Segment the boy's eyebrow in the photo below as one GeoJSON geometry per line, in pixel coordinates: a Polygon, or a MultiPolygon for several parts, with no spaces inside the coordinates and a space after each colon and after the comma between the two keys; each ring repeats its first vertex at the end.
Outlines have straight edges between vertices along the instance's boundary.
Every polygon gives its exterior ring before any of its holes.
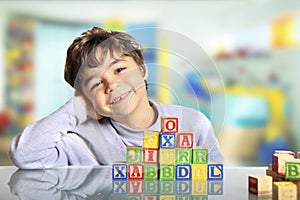
{"type": "MultiPolygon", "coordinates": [[[[115,64],[119,62],[126,61],[125,59],[115,59],[109,64],[108,68],[115,64]]],[[[91,80],[96,76],[94,75],[91,76],[84,82],[84,86],[87,87],[87,86],[91,80]]]]}

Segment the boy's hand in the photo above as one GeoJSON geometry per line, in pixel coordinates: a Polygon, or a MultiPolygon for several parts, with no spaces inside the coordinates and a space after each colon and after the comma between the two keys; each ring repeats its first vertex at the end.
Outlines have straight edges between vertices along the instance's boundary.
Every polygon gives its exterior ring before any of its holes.
{"type": "Polygon", "coordinates": [[[85,95],[78,91],[75,91],[75,96],[82,100],[83,105],[84,105],[86,110],[87,118],[98,120],[104,117],[98,114],[89,100],[85,95]]]}

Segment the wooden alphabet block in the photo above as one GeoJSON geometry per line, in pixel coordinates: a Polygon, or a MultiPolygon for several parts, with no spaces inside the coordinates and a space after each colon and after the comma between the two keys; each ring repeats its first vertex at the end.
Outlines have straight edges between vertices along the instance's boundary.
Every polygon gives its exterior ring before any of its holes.
{"type": "Polygon", "coordinates": [[[158,165],[156,164],[144,164],[144,180],[157,180],[158,178],[158,165]]]}
{"type": "Polygon", "coordinates": [[[176,180],[191,180],[192,176],[192,168],[191,164],[176,164],[176,180]]]}
{"type": "Polygon", "coordinates": [[[143,149],[144,148],[159,149],[160,145],[159,140],[160,133],[158,132],[144,131],[143,145],[143,149]]]}
{"type": "Polygon", "coordinates": [[[162,126],[162,132],[165,133],[173,133],[178,132],[178,118],[176,117],[163,117],[162,120],[162,124],[161,122],[162,126]]]}
{"type": "Polygon", "coordinates": [[[138,146],[127,146],[126,153],[126,163],[129,164],[142,164],[142,157],[143,159],[142,155],[142,151],[143,153],[142,147],[138,146]]]}
{"type": "Polygon", "coordinates": [[[160,148],[176,148],[176,133],[161,133],[160,136],[160,148]]]}
{"type": "Polygon", "coordinates": [[[285,162],[289,161],[293,161],[295,157],[293,156],[296,155],[292,152],[288,151],[275,151],[275,152],[272,157],[272,170],[279,174],[285,175],[285,162]]]}
{"type": "Polygon", "coordinates": [[[143,160],[145,164],[158,164],[159,160],[158,159],[159,150],[158,149],[144,148],[143,151],[143,160]]]}
{"type": "Polygon", "coordinates": [[[192,192],[192,184],[190,180],[177,180],[176,183],[176,196],[180,197],[182,197],[178,199],[188,199],[186,198],[182,198],[185,197],[191,197],[189,196],[192,192]]]}
{"type": "Polygon", "coordinates": [[[208,180],[222,180],[223,178],[223,164],[221,163],[216,162],[212,162],[208,164],[208,180]]]}
{"type": "Polygon", "coordinates": [[[300,161],[293,161],[289,162],[286,162],[285,165],[286,165],[285,167],[286,169],[285,178],[289,180],[300,180],[300,161]]]}
{"type": "Polygon", "coordinates": [[[143,200],[159,200],[159,198],[157,194],[144,194],[143,196],[143,200]]]}
{"type": "Polygon", "coordinates": [[[126,180],[128,178],[127,175],[127,164],[124,162],[115,162],[114,164],[113,162],[112,169],[112,179],[115,180],[126,180]]]}
{"type": "Polygon", "coordinates": [[[272,192],[272,177],[267,175],[263,175],[259,174],[260,175],[249,175],[248,178],[248,192],[256,195],[265,194],[271,194],[272,192]]]}
{"type": "Polygon", "coordinates": [[[144,165],[142,164],[128,164],[128,179],[131,180],[144,180],[144,165]]]}
{"type": "Polygon", "coordinates": [[[181,132],[177,134],[177,147],[180,148],[192,148],[193,146],[193,139],[194,141],[193,133],[181,132]]]}
{"type": "Polygon", "coordinates": [[[276,200],[297,200],[297,187],[294,183],[286,181],[284,182],[274,182],[273,185],[273,199],[276,200]]]}
{"type": "Polygon", "coordinates": [[[175,180],[175,165],[173,164],[168,164],[170,165],[164,164],[160,164],[160,172],[159,174],[160,180],[175,180]]]}
{"type": "Polygon", "coordinates": [[[207,164],[208,162],[208,149],[205,147],[199,146],[195,146],[197,147],[193,147],[192,152],[193,150],[193,157],[192,155],[193,160],[192,164],[207,164]]]}
{"type": "Polygon", "coordinates": [[[144,181],[140,180],[128,180],[128,194],[143,194],[144,192],[144,181]]]}
{"type": "Polygon", "coordinates": [[[192,180],[207,180],[208,173],[207,171],[208,165],[206,164],[192,164],[192,180]]]}
{"type": "Polygon", "coordinates": [[[159,149],[159,163],[162,164],[175,164],[176,161],[175,156],[175,149],[159,149]]]}
{"type": "Polygon", "coordinates": [[[300,158],[300,151],[298,151],[297,154],[297,158],[300,158]]]}
{"type": "Polygon", "coordinates": [[[177,148],[175,149],[176,157],[176,163],[179,164],[191,164],[192,162],[192,149],[190,148],[177,148]]]}

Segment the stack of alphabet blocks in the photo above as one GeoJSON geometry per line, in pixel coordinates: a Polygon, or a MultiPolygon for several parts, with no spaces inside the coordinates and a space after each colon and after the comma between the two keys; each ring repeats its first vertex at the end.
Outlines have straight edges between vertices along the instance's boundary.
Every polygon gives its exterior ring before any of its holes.
{"type": "Polygon", "coordinates": [[[252,193],[257,195],[264,194],[273,194],[273,199],[284,200],[288,200],[297,199],[297,194],[300,195],[300,153],[299,151],[297,157],[294,152],[285,150],[278,150],[273,153],[272,159],[272,164],[269,164],[268,168],[266,171],[266,175],[250,175],[248,178],[248,189],[249,193],[252,193]]]}
{"type": "Polygon", "coordinates": [[[115,162],[113,165],[113,180],[131,179],[132,180],[151,180],[155,179],[164,180],[223,180],[223,164],[219,162],[211,163],[208,162],[208,149],[205,147],[201,147],[193,146],[194,142],[194,138],[193,133],[187,132],[178,132],[178,118],[174,117],[166,117],[162,119],[162,128],[161,132],[154,132],[144,131],[143,147],[137,146],[128,146],[126,154],[126,163],[122,162],[115,162]]]}

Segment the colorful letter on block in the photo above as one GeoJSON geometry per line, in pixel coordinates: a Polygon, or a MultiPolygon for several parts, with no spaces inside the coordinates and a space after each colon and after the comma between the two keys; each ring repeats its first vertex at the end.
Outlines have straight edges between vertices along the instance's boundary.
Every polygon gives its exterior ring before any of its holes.
{"type": "Polygon", "coordinates": [[[118,162],[120,163],[114,163],[112,167],[112,179],[115,180],[126,180],[128,178],[127,175],[127,164],[123,162],[118,162]]]}
{"type": "Polygon", "coordinates": [[[297,200],[297,187],[294,183],[286,181],[284,182],[274,182],[273,185],[273,199],[276,200],[297,200]]]}
{"type": "Polygon", "coordinates": [[[193,146],[193,133],[189,133],[181,132],[177,134],[177,147],[180,148],[192,148],[193,146]]]}
{"type": "Polygon", "coordinates": [[[126,163],[129,164],[142,164],[142,147],[136,146],[128,146],[126,150],[126,163]]]}
{"type": "Polygon", "coordinates": [[[300,162],[286,162],[286,169],[285,178],[291,180],[300,180],[300,162]]]}
{"type": "Polygon", "coordinates": [[[207,180],[208,173],[207,170],[207,164],[192,164],[192,180],[207,180]]]}
{"type": "Polygon", "coordinates": [[[221,163],[209,163],[208,166],[208,180],[222,180],[223,178],[223,164],[221,163]]]}
{"type": "Polygon", "coordinates": [[[192,162],[192,149],[190,148],[176,148],[176,163],[179,164],[191,164],[192,162]]]}
{"type": "MultiPolygon", "coordinates": [[[[179,180],[177,181],[176,182],[176,195],[180,195],[182,197],[189,197],[187,196],[183,196],[186,195],[190,195],[192,192],[192,184],[190,180],[179,180]]],[[[187,199],[185,198],[178,198],[181,199],[187,199]]]]}
{"type": "Polygon", "coordinates": [[[207,164],[208,162],[208,149],[206,147],[196,146],[198,147],[193,147],[193,154],[192,159],[193,157],[193,162],[191,163],[196,164],[207,164]]]}
{"type": "Polygon", "coordinates": [[[208,195],[222,195],[223,193],[223,181],[221,180],[209,180],[208,183],[208,195]]]}
{"type": "Polygon", "coordinates": [[[158,165],[156,164],[144,164],[144,180],[157,180],[158,178],[158,165]]]}
{"type": "Polygon", "coordinates": [[[144,178],[144,165],[142,164],[129,164],[128,167],[128,179],[137,180],[143,180],[144,178]]]}
{"type": "Polygon", "coordinates": [[[248,176],[248,192],[256,195],[263,194],[271,194],[272,192],[272,177],[267,175],[257,174],[259,175],[252,175],[248,176]]]}
{"type": "Polygon", "coordinates": [[[176,164],[176,180],[191,180],[192,176],[192,168],[191,164],[176,164]]]}
{"type": "Polygon", "coordinates": [[[113,194],[127,194],[127,180],[113,180],[113,194]]]}
{"type": "Polygon", "coordinates": [[[175,149],[159,149],[159,163],[162,164],[175,164],[176,161],[175,156],[175,149]]]}
{"type": "Polygon", "coordinates": [[[144,148],[143,151],[143,159],[145,164],[158,164],[158,149],[156,149],[144,148]]]}
{"type": "Polygon", "coordinates": [[[156,132],[144,131],[143,146],[143,148],[146,148],[159,149],[160,145],[159,140],[160,133],[158,132],[156,132]]]}
{"type": "Polygon", "coordinates": [[[140,180],[128,180],[128,193],[131,194],[143,194],[144,192],[144,181],[140,180]]]}
{"type": "Polygon", "coordinates": [[[176,134],[174,133],[161,133],[160,136],[160,148],[176,148],[176,134]]]}
{"type": "Polygon", "coordinates": [[[168,165],[164,164],[161,164],[160,167],[160,180],[175,180],[175,165],[173,164],[168,165]]]}
{"type": "Polygon", "coordinates": [[[178,118],[176,117],[163,117],[162,120],[162,132],[164,133],[168,132],[171,133],[178,132],[178,118]]]}

